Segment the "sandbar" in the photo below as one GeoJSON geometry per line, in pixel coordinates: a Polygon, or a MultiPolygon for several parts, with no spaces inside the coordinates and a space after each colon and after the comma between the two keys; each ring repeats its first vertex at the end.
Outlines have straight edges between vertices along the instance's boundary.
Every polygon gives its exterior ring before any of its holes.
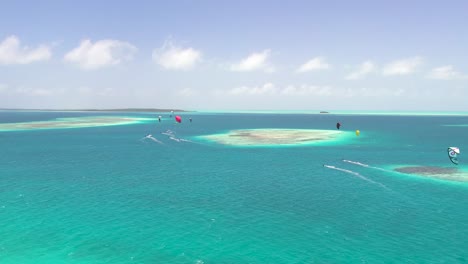
{"type": "Polygon", "coordinates": [[[11,131],[39,130],[42,129],[65,129],[76,128],[95,127],[106,126],[125,125],[149,122],[153,120],[149,118],[123,117],[115,116],[95,116],[91,117],[62,118],[45,121],[24,122],[16,123],[4,123],[0,124],[0,132],[11,131]]]}
{"type": "Polygon", "coordinates": [[[468,172],[455,167],[448,167],[426,166],[404,166],[402,167],[398,167],[394,169],[396,172],[413,175],[433,178],[451,181],[464,182],[468,182],[468,172]]]}
{"type": "Polygon", "coordinates": [[[341,139],[352,134],[351,132],[331,130],[299,129],[242,129],[240,130],[232,130],[225,133],[199,136],[199,138],[224,145],[235,146],[296,146],[321,143],[324,142],[333,142],[339,139],[341,139]]]}

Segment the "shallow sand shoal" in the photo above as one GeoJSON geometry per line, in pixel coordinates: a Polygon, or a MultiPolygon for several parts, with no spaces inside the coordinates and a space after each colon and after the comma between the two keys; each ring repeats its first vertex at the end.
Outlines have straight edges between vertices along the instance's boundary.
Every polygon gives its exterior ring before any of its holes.
{"type": "Polygon", "coordinates": [[[148,118],[122,117],[115,116],[109,117],[105,116],[105,117],[100,116],[96,117],[90,117],[68,118],[58,118],[53,120],[47,121],[24,122],[18,123],[6,123],[0,124],[0,131],[22,131],[27,130],[50,129],[64,129],[75,128],[94,127],[105,126],[124,125],[140,123],[152,120],[148,118]]]}
{"type": "Polygon", "coordinates": [[[465,171],[458,168],[452,167],[423,166],[405,166],[401,167],[398,167],[393,170],[400,173],[407,174],[424,177],[434,178],[444,180],[462,182],[468,182],[468,171],[465,171]]]}
{"type": "Polygon", "coordinates": [[[235,146],[288,146],[309,144],[327,141],[332,141],[337,139],[346,134],[347,132],[331,130],[296,129],[243,129],[239,130],[233,130],[226,133],[201,136],[199,137],[219,144],[235,146]]]}

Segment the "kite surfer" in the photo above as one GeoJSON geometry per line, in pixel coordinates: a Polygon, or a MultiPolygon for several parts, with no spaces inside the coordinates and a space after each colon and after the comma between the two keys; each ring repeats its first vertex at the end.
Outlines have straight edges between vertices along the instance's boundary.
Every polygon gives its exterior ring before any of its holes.
{"type": "Polygon", "coordinates": [[[458,156],[460,153],[460,151],[458,147],[449,147],[447,150],[447,151],[449,158],[453,164],[458,165],[458,156]]]}
{"type": "Polygon", "coordinates": [[[339,122],[336,124],[336,128],[339,129],[340,129],[341,125],[339,122]]]}

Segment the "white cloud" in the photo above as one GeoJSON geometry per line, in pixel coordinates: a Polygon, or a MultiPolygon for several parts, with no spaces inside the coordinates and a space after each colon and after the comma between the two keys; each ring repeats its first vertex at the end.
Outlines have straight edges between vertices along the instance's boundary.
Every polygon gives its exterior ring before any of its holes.
{"type": "Polygon", "coordinates": [[[91,94],[93,90],[90,87],[86,86],[80,86],[79,88],[78,86],[77,92],[80,94],[84,95],[91,94]]]}
{"type": "Polygon", "coordinates": [[[88,86],[81,86],[76,89],[76,92],[81,95],[88,96],[111,96],[113,93],[114,91],[115,90],[109,87],[102,88],[104,87],[96,88],[92,88],[88,86]]]}
{"type": "Polygon", "coordinates": [[[259,53],[253,53],[251,54],[247,57],[239,62],[232,65],[231,66],[231,70],[234,71],[241,71],[245,72],[262,70],[266,72],[274,72],[274,67],[268,63],[268,60],[271,52],[267,49],[259,53]]]}
{"type": "Polygon", "coordinates": [[[358,97],[371,97],[375,98],[396,97],[400,97],[407,94],[407,90],[400,88],[396,89],[390,88],[375,88],[357,87],[353,88],[347,87],[336,87],[325,85],[310,85],[306,84],[300,85],[290,85],[282,87],[278,87],[269,82],[261,86],[242,86],[226,91],[221,91],[217,90],[216,94],[220,95],[249,96],[263,96],[267,95],[271,96],[275,96],[279,98],[290,97],[312,98],[317,97],[337,97],[341,98],[358,97]]]}
{"type": "Polygon", "coordinates": [[[235,95],[257,95],[274,94],[277,92],[275,86],[271,83],[267,83],[262,86],[251,87],[245,86],[238,87],[228,91],[228,94],[235,95]]]}
{"type": "Polygon", "coordinates": [[[311,95],[324,96],[328,96],[333,95],[332,87],[326,86],[304,85],[299,86],[289,85],[280,91],[281,94],[293,96],[304,96],[311,95]]]}
{"type": "Polygon", "coordinates": [[[38,61],[48,60],[52,55],[49,47],[44,45],[40,45],[39,47],[32,49],[26,46],[21,47],[19,39],[15,36],[10,36],[3,40],[0,44],[0,64],[27,64],[38,61]]]}
{"type": "Polygon", "coordinates": [[[276,95],[281,96],[306,96],[310,95],[323,96],[329,96],[333,95],[333,90],[331,87],[327,86],[304,85],[298,86],[290,85],[283,88],[277,88],[274,84],[270,83],[266,83],[261,86],[252,86],[254,87],[245,86],[237,87],[226,92],[229,95],[234,95],[238,96],[243,95],[276,95]]]}
{"type": "Polygon", "coordinates": [[[197,94],[198,93],[194,90],[190,88],[184,88],[186,89],[179,90],[176,94],[180,96],[189,97],[190,97],[197,94]]]}
{"type": "Polygon", "coordinates": [[[8,89],[8,85],[0,83],[0,92],[6,91],[8,89]]]}
{"type": "Polygon", "coordinates": [[[422,64],[422,58],[418,57],[411,57],[413,58],[408,58],[395,61],[388,64],[384,67],[383,71],[383,75],[387,76],[396,75],[407,75],[411,74],[415,72],[418,66],[422,64]]]}
{"type": "Polygon", "coordinates": [[[457,71],[456,71],[452,65],[445,65],[447,66],[443,66],[436,68],[432,69],[432,71],[428,74],[428,78],[443,80],[448,80],[461,79],[468,78],[468,77],[457,71]]]}
{"type": "Polygon", "coordinates": [[[18,87],[15,92],[19,94],[21,94],[29,96],[49,96],[54,94],[54,92],[52,90],[40,88],[18,87]]]}
{"type": "Polygon", "coordinates": [[[4,92],[11,95],[35,96],[51,96],[55,95],[64,94],[67,90],[63,88],[58,88],[53,89],[36,87],[24,86],[23,85],[17,86],[9,86],[5,84],[0,84],[0,93],[4,92]]]}
{"type": "Polygon", "coordinates": [[[67,53],[64,57],[65,61],[76,64],[83,69],[90,70],[96,69],[112,65],[116,65],[122,62],[131,60],[134,54],[138,49],[129,43],[116,40],[100,40],[94,43],[89,40],[83,40],[79,46],[67,53]]]}
{"type": "Polygon", "coordinates": [[[353,90],[353,94],[352,96],[375,97],[380,97],[393,96],[393,97],[397,96],[397,97],[402,95],[407,92],[402,88],[393,88],[395,89],[387,88],[375,88],[377,87],[369,88],[364,87],[360,88],[357,88],[353,90]]]}
{"type": "Polygon", "coordinates": [[[192,68],[200,61],[202,57],[202,53],[199,51],[190,47],[191,48],[183,48],[175,46],[170,42],[166,42],[162,48],[153,50],[152,59],[158,64],[167,69],[174,70],[187,70],[192,68]]]}
{"type": "Polygon", "coordinates": [[[297,72],[302,73],[312,71],[322,70],[326,70],[331,68],[331,65],[326,62],[324,58],[320,57],[316,57],[308,61],[302,65],[297,69],[297,72]]]}
{"type": "Polygon", "coordinates": [[[350,80],[355,80],[362,79],[367,75],[371,73],[376,71],[376,67],[375,64],[370,61],[366,61],[364,62],[358,66],[356,70],[345,77],[345,79],[350,80]]]}
{"type": "Polygon", "coordinates": [[[112,94],[114,90],[111,88],[107,87],[107,88],[100,89],[96,94],[100,96],[108,96],[112,94]]]}

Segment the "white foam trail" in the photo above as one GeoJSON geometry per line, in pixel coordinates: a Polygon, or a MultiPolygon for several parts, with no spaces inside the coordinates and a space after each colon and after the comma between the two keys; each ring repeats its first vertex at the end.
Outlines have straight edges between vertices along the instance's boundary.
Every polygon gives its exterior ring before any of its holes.
{"type": "Polygon", "coordinates": [[[383,171],[387,171],[388,173],[388,170],[382,168],[371,166],[367,164],[362,163],[355,161],[348,160],[344,159],[345,160],[341,160],[344,162],[356,165],[363,167],[370,168],[383,171]]]}
{"type": "Polygon", "coordinates": [[[160,143],[158,144],[162,144],[164,143],[160,141],[153,137],[147,137],[150,139],[154,141],[155,142],[160,143]]]}
{"type": "Polygon", "coordinates": [[[345,162],[361,166],[365,167],[369,167],[369,165],[354,161],[349,160],[345,160],[344,158],[343,162],[345,162]]]}
{"type": "Polygon", "coordinates": [[[168,137],[172,140],[179,142],[181,142],[181,140],[172,136],[168,137]]]}
{"type": "Polygon", "coordinates": [[[169,130],[164,131],[166,132],[161,132],[161,134],[166,135],[172,137],[170,136],[174,137],[175,133],[172,131],[168,129],[169,130]]]}
{"type": "Polygon", "coordinates": [[[358,178],[371,183],[374,184],[375,184],[387,190],[391,191],[388,187],[378,182],[376,182],[356,172],[349,170],[329,165],[322,165],[325,167],[336,170],[351,174],[357,177],[358,178]]]}
{"type": "Polygon", "coordinates": [[[141,139],[141,141],[144,141],[145,139],[149,139],[157,143],[162,144],[164,143],[153,137],[153,136],[149,134],[149,135],[146,136],[141,139]]]}

